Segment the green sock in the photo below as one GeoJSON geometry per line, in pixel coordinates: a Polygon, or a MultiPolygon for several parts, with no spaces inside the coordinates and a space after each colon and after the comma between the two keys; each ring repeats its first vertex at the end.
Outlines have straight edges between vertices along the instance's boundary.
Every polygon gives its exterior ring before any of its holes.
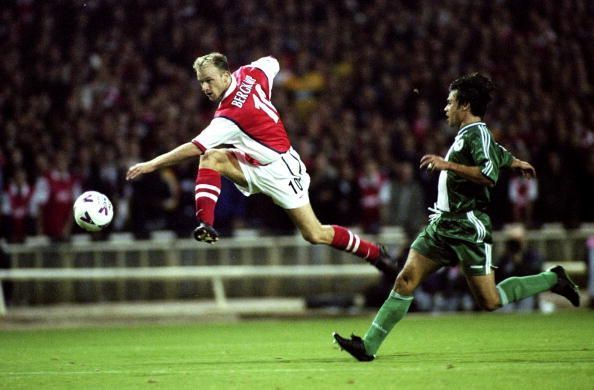
{"type": "Polygon", "coordinates": [[[506,279],[499,283],[496,287],[499,294],[502,306],[512,302],[516,302],[523,299],[551,289],[557,282],[557,276],[554,272],[546,271],[539,274],[522,277],[511,277],[506,279]]]}
{"type": "Polygon", "coordinates": [[[367,353],[373,355],[375,354],[384,340],[397,322],[401,320],[407,312],[414,297],[402,296],[392,290],[389,296],[378,312],[373,321],[371,326],[363,337],[365,348],[367,353]]]}

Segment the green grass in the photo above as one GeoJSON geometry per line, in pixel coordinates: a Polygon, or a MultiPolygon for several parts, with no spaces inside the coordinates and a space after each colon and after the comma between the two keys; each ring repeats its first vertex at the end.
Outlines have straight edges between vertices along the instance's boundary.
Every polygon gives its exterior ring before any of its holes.
{"type": "Polygon", "coordinates": [[[424,388],[577,389],[594,388],[594,311],[567,311],[549,315],[476,314],[432,316],[411,314],[397,326],[380,350],[378,359],[370,363],[358,363],[331,343],[331,332],[335,330],[348,335],[352,331],[362,334],[372,318],[301,320],[266,320],[231,323],[112,328],[0,331],[0,388],[14,389],[65,388],[94,388],[117,389],[127,388],[218,389],[396,389],[424,388]]]}

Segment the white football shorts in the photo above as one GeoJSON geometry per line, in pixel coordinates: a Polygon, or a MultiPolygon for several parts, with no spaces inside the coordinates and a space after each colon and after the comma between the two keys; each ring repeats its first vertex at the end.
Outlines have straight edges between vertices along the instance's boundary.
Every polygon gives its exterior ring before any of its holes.
{"type": "Polygon", "coordinates": [[[301,207],[309,203],[308,191],[310,183],[310,177],[306,170],[305,164],[301,160],[299,155],[292,147],[277,160],[267,165],[255,165],[247,161],[246,154],[238,149],[229,149],[236,157],[248,184],[248,188],[235,184],[238,189],[246,196],[250,196],[251,194],[262,193],[272,198],[273,202],[284,209],[292,209],[301,207]]]}

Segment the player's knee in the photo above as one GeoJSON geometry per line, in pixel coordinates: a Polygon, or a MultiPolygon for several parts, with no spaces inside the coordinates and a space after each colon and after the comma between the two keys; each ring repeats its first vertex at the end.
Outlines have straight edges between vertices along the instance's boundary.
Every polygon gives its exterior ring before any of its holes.
{"type": "Polygon", "coordinates": [[[225,161],[225,153],[221,151],[214,149],[209,149],[211,150],[206,150],[204,154],[200,158],[200,167],[220,171],[225,161]]]}
{"type": "Polygon", "coordinates": [[[412,295],[416,288],[416,284],[413,279],[408,273],[404,272],[400,272],[396,279],[394,288],[397,293],[401,295],[408,296],[412,295]]]}

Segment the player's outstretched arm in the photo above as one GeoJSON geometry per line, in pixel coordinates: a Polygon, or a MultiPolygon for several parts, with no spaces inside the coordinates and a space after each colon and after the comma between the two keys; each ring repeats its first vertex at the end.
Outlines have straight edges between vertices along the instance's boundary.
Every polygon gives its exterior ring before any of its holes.
{"type": "Polygon", "coordinates": [[[199,156],[203,153],[200,149],[190,142],[183,144],[168,152],[160,155],[149,161],[138,163],[129,168],[126,175],[126,180],[132,180],[144,174],[149,173],[161,168],[177,164],[190,158],[194,158],[199,156]]]}
{"type": "Polygon", "coordinates": [[[532,178],[536,176],[535,168],[529,163],[525,161],[520,160],[514,157],[510,166],[511,169],[517,170],[521,172],[524,177],[528,177],[532,178]]]}
{"type": "Polygon", "coordinates": [[[433,154],[423,155],[421,159],[420,166],[421,170],[425,168],[431,171],[438,170],[446,170],[451,171],[475,183],[491,187],[495,184],[488,178],[482,174],[480,167],[476,166],[468,166],[448,161],[441,157],[433,154]]]}

